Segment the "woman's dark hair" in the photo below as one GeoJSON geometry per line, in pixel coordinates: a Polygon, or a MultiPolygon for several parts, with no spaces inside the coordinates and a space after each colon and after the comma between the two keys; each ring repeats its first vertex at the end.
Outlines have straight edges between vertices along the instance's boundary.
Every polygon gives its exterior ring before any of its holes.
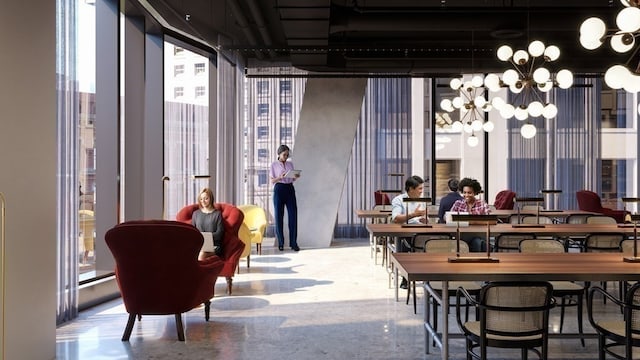
{"type": "Polygon", "coordinates": [[[459,183],[460,182],[456,179],[450,179],[447,184],[450,191],[454,192],[458,191],[459,183]]]}
{"type": "Polygon", "coordinates": [[[462,191],[464,187],[471,187],[476,195],[480,193],[482,189],[480,184],[477,180],[469,178],[463,178],[458,184],[458,188],[461,192],[462,191]]]}
{"type": "Polygon", "coordinates": [[[290,153],[290,148],[286,145],[283,144],[279,146],[277,150],[277,154],[278,156],[285,151],[289,151],[290,153]]]}
{"type": "Polygon", "coordinates": [[[420,177],[415,175],[408,178],[405,183],[405,191],[407,191],[407,192],[411,189],[415,188],[419,185],[424,183],[424,180],[420,177]]]}

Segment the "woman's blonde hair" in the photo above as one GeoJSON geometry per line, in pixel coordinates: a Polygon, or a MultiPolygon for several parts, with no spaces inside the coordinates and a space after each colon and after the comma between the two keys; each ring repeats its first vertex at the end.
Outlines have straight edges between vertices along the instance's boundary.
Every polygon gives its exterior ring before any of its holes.
{"type": "Polygon", "coordinates": [[[201,207],[200,198],[201,195],[206,193],[209,197],[210,201],[210,205],[212,209],[213,207],[214,201],[214,197],[213,192],[210,188],[206,187],[200,191],[200,192],[198,196],[198,206],[201,207]]]}

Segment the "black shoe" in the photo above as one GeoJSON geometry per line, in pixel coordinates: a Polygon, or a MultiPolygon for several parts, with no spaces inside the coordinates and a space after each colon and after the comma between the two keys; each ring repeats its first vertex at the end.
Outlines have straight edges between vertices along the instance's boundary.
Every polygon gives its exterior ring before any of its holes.
{"type": "Polygon", "coordinates": [[[400,286],[401,289],[406,289],[408,288],[408,284],[406,279],[404,278],[403,278],[401,283],[400,286]]]}
{"type": "Polygon", "coordinates": [[[283,251],[284,250],[283,246],[278,246],[279,251],[283,251]]]}
{"type": "Polygon", "coordinates": [[[292,248],[291,246],[292,250],[296,251],[296,252],[300,250],[301,249],[297,246],[292,246],[292,248]]]}

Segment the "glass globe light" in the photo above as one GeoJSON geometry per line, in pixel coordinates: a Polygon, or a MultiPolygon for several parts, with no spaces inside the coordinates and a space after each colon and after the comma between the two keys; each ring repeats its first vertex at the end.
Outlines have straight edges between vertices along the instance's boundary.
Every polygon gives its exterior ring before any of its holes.
{"type": "Polygon", "coordinates": [[[528,114],[529,116],[527,109],[524,105],[520,105],[522,106],[515,107],[514,116],[516,119],[522,121],[528,118],[528,114]]]}
{"type": "Polygon", "coordinates": [[[483,124],[482,129],[486,132],[492,132],[494,128],[494,126],[493,122],[489,121],[487,121],[483,124]]]}
{"type": "Polygon", "coordinates": [[[537,86],[540,91],[544,92],[548,92],[552,89],[553,85],[551,82],[546,82],[544,83],[538,83],[537,86]]]}
{"type": "Polygon", "coordinates": [[[455,108],[459,109],[464,106],[464,101],[460,96],[456,97],[452,100],[452,104],[455,108]]]}
{"type": "Polygon", "coordinates": [[[545,48],[545,46],[543,42],[538,40],[535,40],[530,43],[528,47],[528,51],[531,56],[536,57],[543,55],[545,48]]]}
{"type": "Polygon", "coordinates": [[[623,5],[623,6],[627,7],[631,6],[631,5],[628,0],[620,0],[620,1],[623,5]]]}
{"type": "Polygon", "coordinates": [[[463,130],[463,126],[461,122],[459,121],[455,121],[454,123],[453,121],[451,128],[452,132],[460,132],[463,130]]]}
{"type": "Polygon", "coordinates": [[[450,82],[450,87],[454,90],[458,90],[462,84],[462,80],[458,78],[452,78],[450,82]]]}
{"type": "Polygon", "coordinates": [[[505,84],[509,85],[513,85],[519,78],[517,71],[513,69],[507,69],[503,74],[502,79],[505,84]]]}
{"type": "Polygon", "coordinates": [[[482,130],[483,124],[484,123],[480,120],[476,119],[471,124],[471,128],[472,126],[473,131],[478,131],[482,130]]]}
{"type": "Polygon", "coordinates": [[[441,110],[442,109],[446,111],[453,111],[452,103],[450,99],[443,99],[440,103],[441,110]]]}
{"type": "Polygon", "coordinates": [[[492,104],[495,109],[499,110],[505,105],[505,101],[502,98],[498,97],[494,97],[491,101],[492,104]]]}
{"type": "Polygon", "coordinates": [[[636,7],[626,7],[619,12],[616,18],[616,23],[619,29],[624,32],[634,32],[640,29],[640,10],[636,7]]]}
{"type": "Polygon", "coordinates": [[[594,50],[600,47],[603,43],[603,41],[598,38],[599,39],[594,39],[584,36],[580,36],[580,42],[583,47],[588,50],[594,50]]]}
{"type": "Polygon", "coordinates": [[[633,35],[628,33],[622,32],[618,32],[612,36],[610,42],[611,48],[615,51],[619,53],[623,53],[627,52],[633,48],[635,44],[635,39],[633,35]]]}
{"type": "Polygon", "coordinates": [[[626,78],[624,82],[623,89],[630,93],[635,93],[640,92],[640,76],[635,75],[631,72],[627,78],[626,78]]]}
{"type": "Polygon", "coordinates": [[[473,77],[471,81],[472,86],[476,88],[482,87],[484,81],[482,76],[477,75],[473,77]]]}
{"type": "Polygon", "coordinates": [[[505,103],[503,107],[500,110],[500,114],[504,119],[508,119],[514,116],[515,109],[513,105],[506,103],[505,103]]]}
{"type": "Polygon", "coordinates": [[[536,83],[545,83],[549,80],[550,76],[550,71],[543,67],[538,67],[533,73],[533,78],[536,83]]]}
{"type": "Polygon", "coordinates": [[[474,105],[478,108],[483,108],[483,106],[487,103],[486,99],[482,96],[477,96],[474,100],[474,105]]]}
{"type": "Polygon", "coordinates": [[[463,84],[463,90],[469,92],[471,92],[473,89],[474,88],[471,81],[465,81],[463,84]]]}
{"type": "Polygon", "coordinates": [[[492,73],[487,75],[484,80],[484,84],[489,90],[494,91],[498,91],[493,89],[499,89],[500,85],[499,84],[500,80],[498,75],[492,73]]]}
{"type": "Polygon", "coordinates": [[[554,118],[557,114],[558,111],[556,106],[553,104],[550,103],[545,106],[544,106],[542,114],[544,118],[549,119],[550,119],[554,118]]]}
{"type": "Polygon", "coordinates": [[[471,135],[467,140],[467,144],[471,147],[475,147],[478,145],[479,141],[479,140],[475,135],[471,135]]]}
{"type": "Polygon", "coordinates": [[[538,101],[533,101],[535,102],[530,103],[527,109],[528,112],[531,117],[538,117],[542,115],[542,110],[543,112],[544,105],[538,101]]]}
{"type": "Polygon", "coordinates": [[[529,55],[526,51],[522,50],[518,50],[514,53],[513,57],[513,61],[517,64],[522,65],[527,63],[529,59],[529,55]]]}
{"type": "Polygon", "coordinates": [[[471,124],[467,123],[469,122],[463,124],[463,131],[470,134],[473,132],[473,129],[471,125],[471,124]]]}
{"type": "Polygon", "coordinates": [[[605,22],[601,19],[596,17],[592,17],[587,19],[581,24],[579,32],[581,37],[585,37],[587,39],[594,40],[598,40],[602,38],[606,33],[606,26],[605,22]]]}
{"type": "Polygon", "coordinates": [[[491,103],[487,101],[482,107],[482,110],[485,112],[490,112],[493,108],[492,104],[491,103]]]}
{"type": "Polygon", "coordinates": [[[613,89],[620,89],[623,87],[625,78],[630,75],[629,70],[624,66],[619,64],[610,67],[605,73],[604,79],[606,84],[613,89]]]}
{"type": "Polygon", "coordinates": [[[573,85],[573,76],[572,72],[566,69],[561,69],[556,75],[556,81],[558,82],[558,86],[563,89],[567,89],[573,85]]]}
{"type": "Polygon", "coordinates": [[[511,47],[507,45],[502,45],[504,46],[499,47],[497,51],[497,57],[502,61],[507,61],[512,57],[513,53],[513,51],[511,47]]]}
{"type": "Polygon", "coordinates": [[[560,55],[560,50],[557,46],[553,45],[549,45],[545,50],[544,53],[545,60],[550,62],[554,61],[558,59],[560,55]]]}
{"type": "Polygon", "coordinates": [[[522,82],[515,82],[517,83],[509,86],[510,91],[514,93],[515,94],[517,94],[523,91],[524,86],[522,86],[522,82]],[[521,86],[516,86],[519,84],[521,86]]]}
{"type": "Polygon", "coordinates": [[[523,124],[520,131],[523,138],[529,139],[533,138],[536,134],[537,131],[534,125],[528,123],[524,125],[523,124]]]}

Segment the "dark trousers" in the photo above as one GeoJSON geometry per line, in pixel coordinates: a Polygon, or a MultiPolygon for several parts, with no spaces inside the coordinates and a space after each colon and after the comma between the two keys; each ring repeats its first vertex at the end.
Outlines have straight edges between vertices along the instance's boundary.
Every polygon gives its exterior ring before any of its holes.
{"type": "Polygon", "coordinates": [[[273,199],[274,203],[275,228],[276,236],[279,246],[284,246],[284,238],[283,225],[284,209],[286,205],[288,217],[288,224],[290,240],[290,247],[297,247],[297,203],[293,184],[288,184],[276,183],[274,189],[273,199]]]}

